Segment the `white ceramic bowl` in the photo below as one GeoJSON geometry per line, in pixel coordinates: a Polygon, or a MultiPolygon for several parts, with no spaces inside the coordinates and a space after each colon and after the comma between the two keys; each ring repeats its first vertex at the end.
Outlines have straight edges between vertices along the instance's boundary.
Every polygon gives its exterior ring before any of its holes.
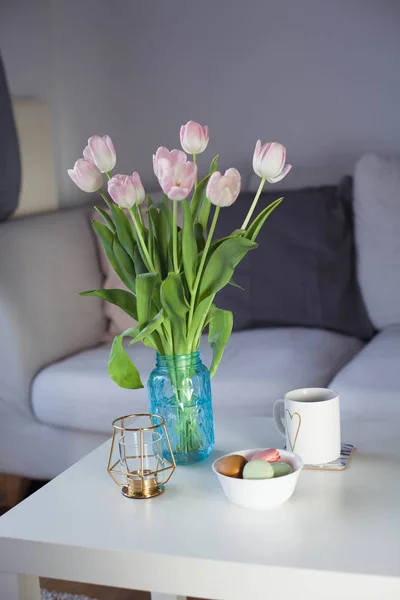
{"type": "Polygon", "coordinates": [[[240,506],[257,510],[269,510],[278,507],[288,500],[292,495],[295,489],[299,475],[303,467],[302,459],[296,454],[283,450],[279,450],[282,462],[286,462],[292,467],[293,472],[288,475],[275,478],[258,480],[248,480],[230,477],[223,475],[218,472],[218,462],[227,456],[234,454],[238,454],[244,456],[248,461],[258,452],[266,449],[260,448],[258,449],[250,449],[231,453],[219,458],[213,463],[212,468],[214,472],[217,476],[226,495],[229,501],[240,506]]]}

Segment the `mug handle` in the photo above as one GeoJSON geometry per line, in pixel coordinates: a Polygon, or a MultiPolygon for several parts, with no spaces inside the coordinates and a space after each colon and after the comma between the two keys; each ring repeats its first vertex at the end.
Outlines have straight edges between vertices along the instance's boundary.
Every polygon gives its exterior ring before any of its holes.
{"type": "Polygon", "coordinates": [[[283,423],[283,419],[281,416],[281,411],[280,409],[281,403],[284,407],[284,400],[280,399],[274,403],[273,410],[273,416],[275,424],[275,425],[279,432],[283,437],[286,437],[286,431],[283,423]]]}

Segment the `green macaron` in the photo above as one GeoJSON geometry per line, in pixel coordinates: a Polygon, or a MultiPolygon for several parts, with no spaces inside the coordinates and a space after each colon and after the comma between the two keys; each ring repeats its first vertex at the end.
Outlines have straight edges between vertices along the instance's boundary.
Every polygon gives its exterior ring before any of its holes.
{"type": "Polygon", "coordinates": [[[274,473],[274,477],[280,477],[292,473],[292,467],[288,464],[284,462],[272,462],[274,463],[270,463],[272,467],[274,473]]]}
{"type": "Polygon", "coordinates": [[[245,479],[268,479],[274,477],[274,470],[271,463],[264,460],[258,459],[253,459],[244,466],[242,478],[245,479]]]}

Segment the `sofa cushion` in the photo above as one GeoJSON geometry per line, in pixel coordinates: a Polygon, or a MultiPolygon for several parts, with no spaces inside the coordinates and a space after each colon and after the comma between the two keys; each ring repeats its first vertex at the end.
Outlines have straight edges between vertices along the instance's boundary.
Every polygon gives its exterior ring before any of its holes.
{"type": "Polygon", "coordinates": [[[400,324],[400,162],[400,157],[385,158],[373,155],[366,155],[358,163],[355,170],[354,187],[355,234],[357,250],[359,281],[366,305],[374,325],[379,329],[392,324],[400,324]]]}
{"type": "MultiPolygon", "coordinates": [[[[314,329],[292,328],[247,331],[234,333],[227,348],[219,370],[213,380],[213,398],[215,412],[228,409],[239,414],[262,415],[272,415],[272,404],[288,390],[305,386],[326,386],[333,376],[363,346],[359,340],[331,332],[314,329]]],[[[46,423],[58,426],[110,433],[112,420],[118,416],[147,410],[147,389],[133,391],[120,388],[109,379],[107,365],[110,347],[104,345],[76,355],[45,368],[34,380],[32,390],[32,402],[34,411],[38,419],[46,423]]],[[[154,351],[139,345],[128,349],[145,382],[155,362],[154,351]]],[[[210,365],[211,353],[205,337],[200,344],[204,363],[210,365]]]]}
{"type": "Polygon", "coordinates": [[[69,210],[61,210],[51,214],[9,221],[0,224],[0,399],[30,410],[30,395],[31,381],[38,371],[51,362],[58,360],[99,343],[105,328],[105,321],[102,315],[102,301],[97,298],[82,298],[78,295],[81,290],[98,288],[101,284],[101,274],[94,240],[90,227],[88,209],[80,207],[69,210]]]}
{"type": "MultiPolygon", "coordinates": [[[[261,195],[257,212],[283,194],[284,200],[268,219],[258,238],[259,248],[249,254],[240,265],[241,269],[235,276],[236,282],[246,288],[245,292],[229,287],[216,297],[217,305],[239,314],[242,328],[247,317],[246,327],[286,326],[316,327],[340,332],[367,340],[372,336],[374,329],[369,319],[360,294],[355,273],[354,239],[353,235],[351,178],[347,177],[338,186],[329,186],[279,192],[272,191],[261,195]]],[[[253,194],[243,193],[232,207],[223,211],[218,223],[217,234],[223,235],[240,226],[253,199],[253,194]]]]}
{"type": "Polygon", "coordinates": [[[400,371],[399,367],[400,345],[400,325],[386,328],[373,338],[335,377],[329,385],[340,394],[341,412],[343,416],[351,418],[356,417],[362,420],[400,420],[400,371]]]}

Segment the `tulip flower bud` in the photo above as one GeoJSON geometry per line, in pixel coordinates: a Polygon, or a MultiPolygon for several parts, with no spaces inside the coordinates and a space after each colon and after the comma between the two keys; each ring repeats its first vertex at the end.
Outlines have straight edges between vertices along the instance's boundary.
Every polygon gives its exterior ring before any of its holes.
{"type": "Polygon", "coordinates": [[[174,149],[170,151],[165,147],[159,147],[157,150],[155,155],[153,155],[153,167],[155,175],[158,177],[158,162],[160,158],[164,158],[170,161],[173,166],[178,164],[182,164],[187,162],[187,158],[186,154],[182,151],[177,149],[174,149]]]}
{"type": "Polygon", "coordinates": [[[157,163],[158,179],[161,187],[163,191],[171,200],[180,201],[184,199],[188,196],[194,185],[197,173],[197,165],[191,161],[187,161],[183,163],[176,163],[174,164],[166,158],[160,158],[157,163]]]}
{"type": "Polygon", "coordinates": [[[214,205],[222,207],[227,207],[233,204],[239,195],[241,183],[241,177],[239,172],[234,168],[228,168],[223,176],[218,170],[212,174],[208,182],[206,190],[206,196],[214,205]]]}
{"type": "Polygon", "coordinates": [[[112,140],[108,135],[101,137],[96,135],[89,138],[88,144],[83,153],[84,158],[91,160],[102,173],[110,172],[115,167],[116,161],[116,154],[112,140]]]}
{"type": "Polygon", "coordinates": [[[102,187],[103,181],[103,176],[94,164],[89,160],[83,158],[76,161],[73,169],[68,169],[68,174],[74,183],[82,190],[86,192],[93,192],[97,191],[102,187]]]}
{"type": "Polygon", "coordinates": [[[145,198],[145,191],[138,173],[134,172],[131,176],[118,174],[112,177],[108,182],[108,192],[114,202],[122,208],[130,209],[136,204],[141,204],[145,198]]]}
{"type": "Polygon", "coordinates": [[[202,126],[198,123],[190,120],[186,125],[182,125],[180,131],[180,139],[183,150],[189,154],[198,154],[203,152],[207,147],[209,140],[209,133],[208,126],[202,126]]]}
{"type": "Polygon", "coordinates": [[[283,179],[289,172],[292,166],[288,164],[285,165],[286,157],[286,148],[281,144],[276,142],[268,143],[261,145],[261,141],[258,139],[253,156],[253,168],[256,174],[270,183],[275,183],[283,179]]]}

